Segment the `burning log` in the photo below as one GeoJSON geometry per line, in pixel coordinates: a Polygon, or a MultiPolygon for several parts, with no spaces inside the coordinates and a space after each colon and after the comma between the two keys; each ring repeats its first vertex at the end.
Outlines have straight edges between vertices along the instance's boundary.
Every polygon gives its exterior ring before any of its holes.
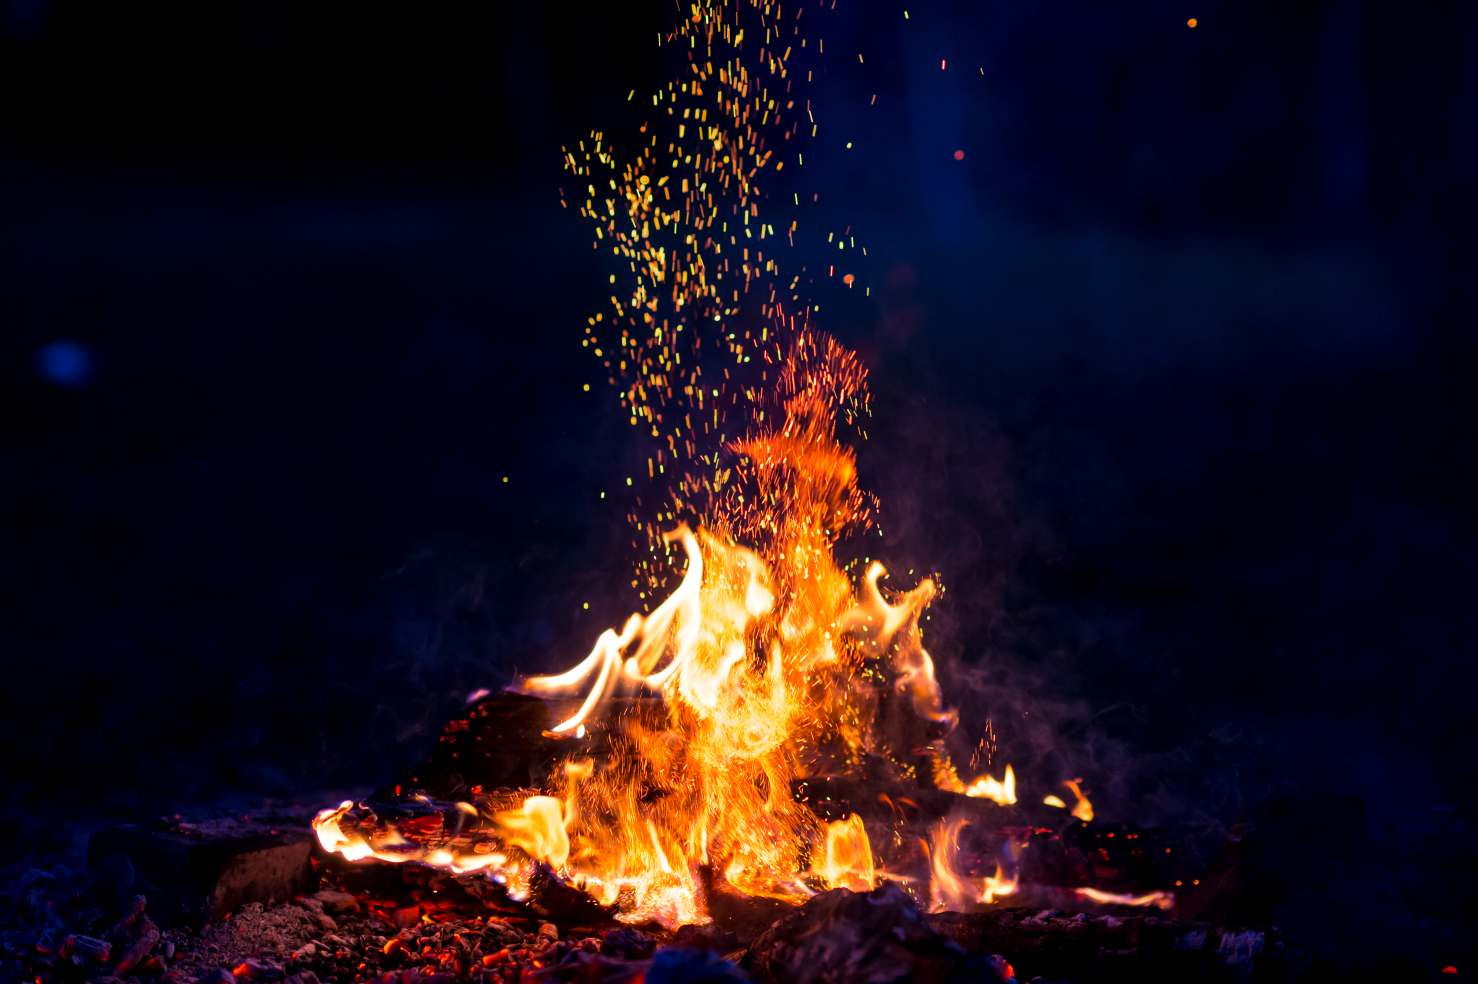
{"type": "Polygon", "coordinates": [[[566,924],[590,927],[609,924],[617,910],[613,907],[600,906],[586,892],[567,884],[545,864],[538,863],[529,882],[528,906],[539,914],[566,924]]]}
{"type": "MultiPolygon", "coordinates": [[[[468,800],[483,790],[506,789],[535,789],[544,787],[562,759],[572,751],[572,742],[555,736],[549,729],[571,714],[580,704],[574,700],[558,700],[509,691],[489,693],[474,701],[445,727],[428,761],[409,775],[405,782],[379,794],[383,800],[419,790],[440,801],[468,800]]],[[[607,715],[588,724],[589,740],[580,743],[581,754],[599,761],[605,755],[606,724],[656,702],[649,699],[624,698],[614,702],[607,715]]]]}
{"type": "MultiPolygon", "coordinates": [[[[469,877],[441,881],[440,899],[446,905],[482,900],[491,911],[530,914],[576,924],[597,924],[623,905],[609,888],[601,894],[603,908],[547,865],[562,867],[564,803],[537,790],[470,784],[458,768],[496,756],[504,777],[554,776],[560,761],[608,757],[628,719],[650,728],[664,720],[660,701],[614,697],[600,715],[585,719],[586,733],[574,742],[545,735],[546,726],[570,710],[559,701],[511,693],[486,695],[446,729],[431,763],[414,773],[423,782],[430,775],[437,792],[459,791],[475,802],[436,799],[425,786],[403,783],[358,804],[347,804],[315,824],[343,884],[387,894],[408,889],[420,899],[430,865],[469,877]],[[518,823],[511,843],[529,854],[516,876],[522,901],[514,901],[500,878],[509,868],[509,823],[518,823]],[[392,864],[343,864],[370,856],[392,864]]],[[[915,749],[916,760],[903,766],[880,754],[822,760],[838,771],[835,774],[813,774],[793,782],[792,795],[830,830],[826,844],[841,825],[854,824],[861,864],[867,854],[875,854],[877,868],[911,884],[921,899],[954,908],[990,901],[986,888],[1005,894],[1027,890],[1042,907],[1092,907],[1077,891],[1086,886],[1132,896],[1167,886],[1185,874],[1178,869],[1179,856],[1159,834],[1085,821],[1035,800],[1016,804],[1012,776],[995,793],[1009,798],[1007,805],[969,794],[957,778],[943,789],[922,764],[939,754],[931,748],[915,749]],[[951,869],[962,880],[940,901],[927,887],[936,873],[929,844],[940,835],[941,818],[950,818],[951,869]],[[1003,876],[996,866],[1008,858],[1011,874],[1003,876]]],[[[693,867],[710,917],[748,939],[790,909],[769,893],[739,893],[717,875],[726,862],[693,867]]],[[[811,853],[820,849],[801,842],[799,876],[821,880],[811,887],[843,886],[859,889],[875,884],[872,859],[862,869],[833,868],[835,859],[811,853]]],[[[872,693],[880,706],[896,703],[896,695],[872,693]]]]}
{"type": "MultiPolygon", "coordinates": [[[[1085,823],[1061,811],[1030,802],[1003,807],[989,800],[942,790],[921,782],[906,783],[880,768],[860,774],[822,777],[801,782],[796,795],[826,821],[859,814],[871,831],[888,831],[893,837],[872,836],[874,844],[902,843],[905,849],[928,836],[929,826],[939,818],[950,818],[960,824],[963,854],[975,865],[990,870],[997,859],[1012,857],[1022,884],[1059,887],[1069,891],[1089,885],[1117,892],[1140,894],[1191,879],[1195,874],[1187,869],[1178,845],[1165,831],[1101,822],[1085,823]]],[[[889,870],[906,870],[910,863],[895,848],[891,853],[889,870]]]]}
{"type": "Polygon", "coordinates": [[[476,787],[528,788],[542,785],[559,754],[559,741],[546,736],[547,729],[555,723],[554,712],[547,701],[511,692],[497,692],[470,704],[462,715],[447,724],[428,762],[408,778],[408,785],[440,799],[468,799],[476,787]]]}

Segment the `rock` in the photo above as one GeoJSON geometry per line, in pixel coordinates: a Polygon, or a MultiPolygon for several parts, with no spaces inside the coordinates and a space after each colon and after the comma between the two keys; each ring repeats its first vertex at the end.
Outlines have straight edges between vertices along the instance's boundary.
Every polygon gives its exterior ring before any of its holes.
{"type": "Polygon", "coordinates": [[[605,931],[600,938],[599,950],[601,954],[631,960],[644,959],[651,956],[655,948],[655,941],[647,934],[629,927],[620,927],[605,931]]]}
{"type": "Polygon", "coordinates": [[[146,963],[152,959],[151,955],[154,948],[160,941],[161,933],[151,923],[141,931],[137,939],[127,946],[115,967],[116,971],[121,974],[128,974],[137,970],[142,971],[146,963]]]}
{"type": "Polygon", "coordinates": [[[339,915],[356,913],[361,909],[358,899],[350,893],[324,889],[309,897],[306,901],[318,903],[329,914],[339,915]]]}
{"type": "Polygon", "coordinates": [[[991,979],[994,975],[980,958],[969,958],[963,948],[931,928],[911,898],[895,885],[889,883],[863,895],[839,888],[820,894],[793,913],[777,921],[750,946],[742,963],[761,980],[802,984],[899,984],[991,979]]]}
{"type": "Polygon", "coordinates": [[[273,982],[283,980],[285,975],[282,967],[274,962],[263,959],[248,958],[232,969],[231,974],[235,981],[250,981],[273,982]]]}
{"type": "Polygon", "coordinates": [[[181,823],[154,829],[137,826],[120,826],[99,831],[91,840],[88,859],[95,868],[121,873],[130,886],[117,886],[147,893],[153,913],[167,922],[195,924],[220,918],[249,902],[271,903],[288,899],[311,888],[314,878],[309,862],[312,846],[312,832],[298,824],[276,826],[245,821],[230,820],[196,825],[181,823]]]}

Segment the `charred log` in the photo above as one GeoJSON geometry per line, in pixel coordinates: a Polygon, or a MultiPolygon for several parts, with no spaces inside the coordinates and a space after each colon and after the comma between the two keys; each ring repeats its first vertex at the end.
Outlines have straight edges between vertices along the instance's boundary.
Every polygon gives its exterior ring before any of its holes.
{"type": "Polygon", "coordinates": [[[404,781],[377,796],[387,801],[420,790],[439,800],[469,800],[484,790],[503,788],[543,788],[561,761],[572,754],[602,760],[608,752],[607,736],[625,715],[648,712],[659,705],[654,699],[616,698],[596,718],[586,723],[586,738],[577,741],[557,735],[550,730],[577,711],[582,701],[550,699],[504,690],[476,700],[445,727],[428,761],[410,773],[404,781]]]}
{"type": "Polygon", "coordinates": [[[586,892],[565,882],[545,864],[538,862],[530,879],[528,905],[539,914],[564,924],[588,927],[610,924],[615,914],[615,909],[599,905],[586,892]]]}
{"type": "Polygon", "coordinates": [[[1006,906],[972,913],[944,912],[925,917],[930,927],[968,950],[1002,953],[1010,959],[1024,980],[1037,975],[1052,980],[1132,981],[1137,983],[1190,981],[1239,982],[1252,978],[1271,984],[1300,980],[1309,965],[1306,957],[1287,945],[1278,932],[1177,921],[1154,914],[1117,912],[1091,914],[1006,906]]]}

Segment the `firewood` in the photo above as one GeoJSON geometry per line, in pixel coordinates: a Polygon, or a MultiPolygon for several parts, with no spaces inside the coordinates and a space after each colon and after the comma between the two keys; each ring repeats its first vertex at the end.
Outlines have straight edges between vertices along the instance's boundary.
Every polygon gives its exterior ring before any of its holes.
{"type": "Polygon", "coordinates": [[[655,705],[655,701],[638,698],[616,698],[586,725],[586,738],[560,737],[549,731],[579,709],[579,699],[555,700],[503,690],[488,695],[471,704],[444,729],[427,763],[411,771],[404,781],[380,795],[403,795],[417,789],[441,800],[470,800],[480,788],[541,788],[561,761],[572,754],[599,759],[606,753],[605,735],[623,715],[655,705]]]}
{"type": "Polygon", "coordinates": [[[589,927],[608,924],[613,918],[617,909],[600,905],[589,895],[578,888],[569,885],[543,863],[537,863],[530,879],[528,904],[535,912],[563,923],[589,927]]]}
{"type": "Polygon", "coordinates": [[[928,925],[970,951],[1003,953],[1026,979],[1038,975],[1049,979],[1151,982],[1209,981],[1242,982],[1255,971],[1257,980],[1272,983],[1297,981],[1308,967],[1305,957],[1287,946],[1277,932],[1176,921],[1154,914],[1078,913],[1022,907],[1001,906],[970,913],[946,912],[927,916],[928,925]]]}

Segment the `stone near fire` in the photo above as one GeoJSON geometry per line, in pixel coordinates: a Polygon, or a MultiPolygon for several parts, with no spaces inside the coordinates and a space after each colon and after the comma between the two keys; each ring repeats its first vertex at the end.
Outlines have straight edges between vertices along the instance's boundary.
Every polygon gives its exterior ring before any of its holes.
{"type": "Polygon", "coordinates": [[[102,830],[93,836],[89,846],[89,862],[106,873],[120,893],[142,893],[148,896],[150,911],[170,923],[197,924],[222,917],[250,902],[274,903],[311,890],[315,879],[310,864],[312,836],[303,823],[287,821],[279,825],[232,818],[203,824],[176,823],[155,828],[123,826],[102,830]]]}

